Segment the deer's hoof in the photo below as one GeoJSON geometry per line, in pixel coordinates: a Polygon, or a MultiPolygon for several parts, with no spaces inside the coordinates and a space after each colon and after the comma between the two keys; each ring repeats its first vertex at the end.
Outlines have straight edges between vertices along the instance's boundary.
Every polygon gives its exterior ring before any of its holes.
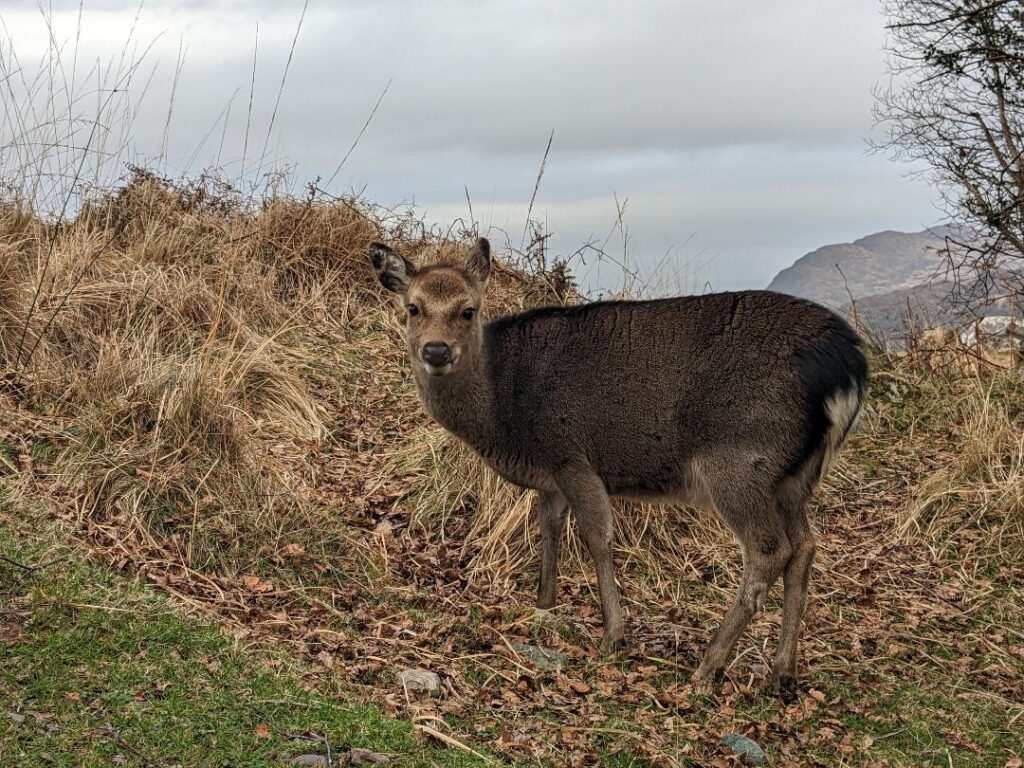
{"type": "Polygon", "coordinates": [[[797,700],[799,692],[797,680],[793,675],[778,675],[773,677],[772,682],[772,688],[782,702],[787,705],[791,704],[797,700]]]}
{"type": "Polygon", "coordinates": [[[602,640],[599,647],[599,651],[602,656],[610,656],[614,655],[625,648],[625,642],[623,637],[605,636],[602,640]]]}
{"type": "Polygon", "coordinates": [[[551,633],[558,634],[566,628],[566,623],[564,618],[559,616],[551,610],[536,607],[528,618],[528,622],[530,630],[534,635],[541,635],[545,633],[551,633]]]}
{"type": "Polygon", "coordinates": [[[691,682],[695,695],[712,696],[720,689],[724,676],[724,671],[721,667],[716,669],[706,670],[699,669],[692,675],[691,682]]]}

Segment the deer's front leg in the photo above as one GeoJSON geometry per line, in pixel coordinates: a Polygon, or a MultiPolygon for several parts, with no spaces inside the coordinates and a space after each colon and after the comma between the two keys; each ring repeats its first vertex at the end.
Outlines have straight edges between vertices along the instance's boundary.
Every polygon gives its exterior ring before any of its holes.
{"type": "Polygon", "coordinates": [[[541,566],[539,578],[537,607],[541,609],[549,609],[553,607],[556,599],[558,563],[560,544],[568,514],[568,502],[562,494],[556,491],[539,491],[538,496],[538,513],[541,535],[541,566]]]}
{"type": "Polygon", "coordinates": [[[619,592],[615,577],[612,555],[612,508],[609,496],[602,480],[588,468],[573,468],[562,473],[557,479],[559,487],[571,507],[579,533],[594,561],[597,573],[604,625],[604,636],[601,643],[601,653],[612,653],[623,646],[624,629],[619,592]]]}

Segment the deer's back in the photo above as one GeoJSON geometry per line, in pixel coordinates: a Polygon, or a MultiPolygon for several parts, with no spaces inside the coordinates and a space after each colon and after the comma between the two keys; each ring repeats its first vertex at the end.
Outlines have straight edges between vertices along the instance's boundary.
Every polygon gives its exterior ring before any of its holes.
{"type": "Polygon", "coordinates": [[[817,448],[829,427],[826,400],[852,387],[863,387],[867,369],[855,332],[839,316],[811,302],[762,290],[636,302],[599,302],[572,308],[545,308],[498,320],[487,326],[486,344],[495,396],[493,418],[504,443],[498,450],[511,456],[527,456],[549,470],[582,459],[598,471],[612,492],[640,496],[672,495],[694,462],[719,460],[723,454],[789,472],[817,448]]]}

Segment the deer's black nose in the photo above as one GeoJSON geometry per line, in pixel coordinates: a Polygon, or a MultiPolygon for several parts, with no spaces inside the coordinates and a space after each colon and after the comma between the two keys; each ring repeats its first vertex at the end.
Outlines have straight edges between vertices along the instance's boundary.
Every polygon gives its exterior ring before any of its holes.
{"type": "Polygon", "coordinates": [[[435,367],[442,367],[451,362],[451,349],[447,343],[439,342],[429,342],[423,346],[422,357],[424,362],[435,367]]]}

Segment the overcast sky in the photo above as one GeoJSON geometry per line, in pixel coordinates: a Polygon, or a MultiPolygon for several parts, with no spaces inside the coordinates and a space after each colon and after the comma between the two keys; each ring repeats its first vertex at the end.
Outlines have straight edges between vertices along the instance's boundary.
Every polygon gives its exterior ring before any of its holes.
{"type": "MultiPolygon", "coordinates": [[[[616,224],[616,200],[627,201],[628,259],[659,286],[693,290],[763,287],[778,270],[815,247],[884,229],[919,230],[938,221],[933,192],[888,158],[867,154],[865,142],[872,129],[872,87],[884,80],[884,21],[874,0],[774,0],[770,3],[618,0],[501,1],[497,0],[310,0],[282,92],[281,81],[303,5],[293,0],[146,1],[85,0],[80,30],[78,1],[52,3],[52,27],[66,71],[77,47],[77,72],[118,57],[131,33],[128,61],[146,56],[126,87],[134,111],[131,157],[151,161],[163,154],[170,173],[200,170],[219,161],[229,174],[239,174],[248,121],[247,172],[252,177],[266,143],[265,168],[292,163],[296,180],[330,179],[384,90],[388,89],[375,116],[330,188],[337,192],[358,190],[382,205],[413,200],[428,220],[441,223],[468,217],[467,189],[482,231],[518,245],[539,164],[552,130],[555,138],[533,211],[553,233],[554,252],[570,252],[589,240],[603,241],[617,258],[624,252],[616,224]],[[252,116],[247,115],[256,49],[252,116]],[[267,131],[280,90],[280,101],[272,130],[267,131]],[[167,109],[180,63],[169,123],[167,109]]],[[[21,65],[34,67],[50,45],[51,33],[35,1],[0,0],[0,13],[21,65]]],[[[618,268],[590,260],[577,269],[587,286],[617,286],[618,268]]]]}

